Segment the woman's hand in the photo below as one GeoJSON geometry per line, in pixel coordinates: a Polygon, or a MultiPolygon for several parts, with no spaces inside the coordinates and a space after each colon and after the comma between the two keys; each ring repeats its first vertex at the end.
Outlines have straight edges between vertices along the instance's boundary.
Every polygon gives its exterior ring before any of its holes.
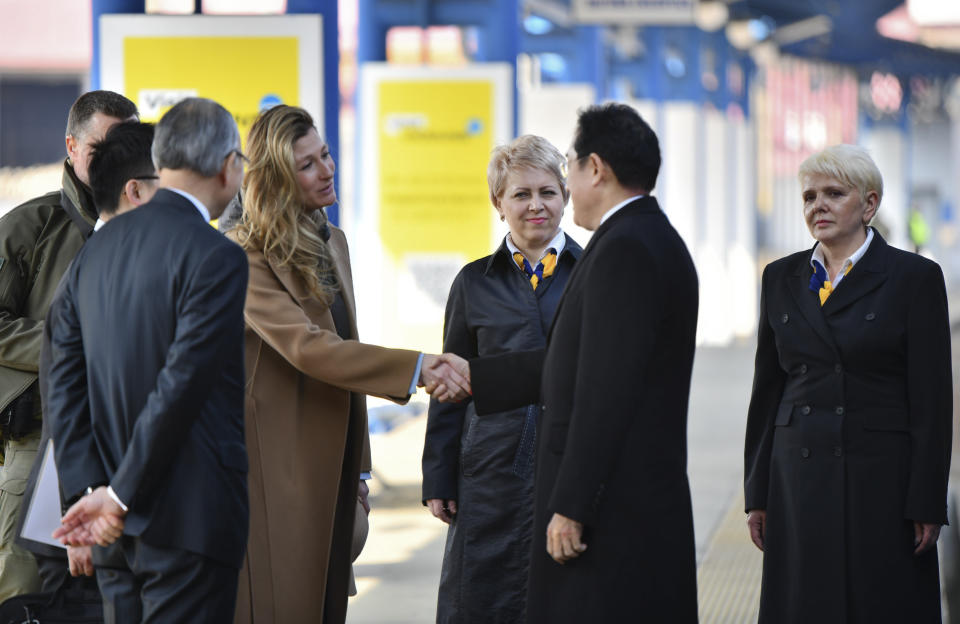
{"type": "Polygon", "coordinates": [[[439,355],[424,354],[418,385],[424,386],[429,394],[441,402],[459,402],[471,395],[469,363],[452,352],[439,355]]]}
{"type": "Polygon", "coordinates": [[[749,530],[751,539],[758,549],[764,551],[765,530],[766,514],[765,510],[759,510],[755,509],[748,512],[747,523],[749,530]]]}
{"type": "Polygon", "coordinates": [[[433,516],[448,524],[452,522],[454,516],[457,512],[457,504],[455,500],[429,499],[426,503],[433,516]]]}
{"type": "Polygon", "coordinates": [[[942,527],[938,524],[914,522],[915,535],[915,539],[914,543],[915,547],[914,554],[918,556],[936,545],[942,527]]]}
{"type": "Polygon", "coordinates": [[[365,511],[369,515],[370,511],[370,507],[368,498],[369,496],[369,487],[365,480],[361,479],[359,483],[358,490],[358,500],[365,511]]]}

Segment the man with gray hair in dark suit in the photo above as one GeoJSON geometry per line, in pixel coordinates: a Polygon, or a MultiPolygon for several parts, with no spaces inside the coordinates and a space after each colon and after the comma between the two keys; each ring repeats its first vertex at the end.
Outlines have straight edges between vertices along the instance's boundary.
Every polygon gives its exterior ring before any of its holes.
{"type": "Polygon", "coordinates": [[[50,426],[64,496],[83,496],[67,513],[55,536],[67,544],[96,544],[93,555],[107,622],[173,621],[231,622],[248,530],[247,467],[243,417],[243,311],[248,269],[244,252],[209,226],[237,192],[244,174],[238,129],[230,113],[211,99],[190,98],[174,106],[157,124],[152,152],[161,187],[149,204],[117,217],[83,247],[67,274],[62,295],[52,304],[49,319],[53,355],[48,378],[50,426]]]}

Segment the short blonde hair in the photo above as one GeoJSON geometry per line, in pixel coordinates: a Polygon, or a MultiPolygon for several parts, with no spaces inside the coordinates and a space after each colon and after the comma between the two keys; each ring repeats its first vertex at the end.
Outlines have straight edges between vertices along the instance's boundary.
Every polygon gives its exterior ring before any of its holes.
{"type": "Polygon", "coordinates": [[[561,190],[564,205],[570,197],[566,184],[566,159],[560,151],[544,138],[534,135],[523,135],[504,145],[498,146],[493,150],[487,172],[487,178],[491,202],[496,206],[497,200],[502,198],[506,188],[509,174],[519,169],[532,169],[544,171],[554,176],[561,190]]]}
{"type": "Polygon", "coordinates": [[[864,148],[847,144],[840,144],[827,147],[821,151],[810,156],[801,163],[798,176],[801,184],[806,176],[817,174],[827,175],[858,189],[861,200],[865,200],[868,193],[874,190],[878,195],[877,207],[879,207],[883,192],[882,176],[876,164],[864,148]]]}

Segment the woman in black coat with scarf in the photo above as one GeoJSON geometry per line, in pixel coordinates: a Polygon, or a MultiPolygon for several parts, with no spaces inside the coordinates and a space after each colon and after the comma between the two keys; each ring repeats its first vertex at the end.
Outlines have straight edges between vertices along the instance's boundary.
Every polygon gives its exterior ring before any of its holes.
{"type": "Polygon", "coordinates": [[[946,523],[946,498],[952,433],[951,339],[943,275],[937,263],[889,246],[869,224],[881,202],[882,180],[875,164],[862,148],[840,144],[804,160],[800,168],[804,218],[817,245],[772,263],[764,269],[754,384],[747,425],[745,453],[745,495],[751,539],[764,553],[760,624],[819,623],[940,623],[940,597],[936,543],[941,525],[946,523]]]}
{"type": "MultiPolygon", "coordinates": [[[[478,418],[472,400],[450,405],[431,401],[423,457],[423,500],[435,517],[449,524],[438,598],[437,623],[524,622],[532,521],[534,452],[538,409],[537,405],[478,418]]],[[[581,248],[559,228],[567,198],[565,157],[541,137],[526,135],[494,150],[487,172],[491,201],[510,231],[494,254],[467,264],[454,280],[447,302],[444,331],[444,350],[468,359],[511,351],[543,349],[555,309],[581,248]]],[[[539,385],[539,378],[528,382],[539,385]]]]}

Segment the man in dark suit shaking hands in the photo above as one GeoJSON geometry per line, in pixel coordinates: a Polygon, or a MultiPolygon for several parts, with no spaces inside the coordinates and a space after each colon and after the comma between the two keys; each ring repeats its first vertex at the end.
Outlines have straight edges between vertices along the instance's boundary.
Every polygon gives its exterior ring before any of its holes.
{"type": "Polygon", "coordinates": [[[50,309],[52,360],[48,378],[50,419],[62,489],[67,498],[85,494],[68,512],[55,536],[69,544],[97,543],[93,558],[107,622],[174,621],[231,622],[248,527],[247,470],[243,418],[243,307],[248,270],[244,252],[209,226],[239,189],[244,174],[238,130],[230,113],[214,101],[192,98],[175,105],[157,124],[152,150],[161,188],[147,205],[114,219],[84,246],[66,276],[63,294],[50,309]]]}
{"type": "Polygon", "coordinates": [[[650,193],[654,187],[661,162],[657,136],[632,108],[618,103],[581,110],[569,161],[568,181],[576,223],[595,232],[572,274],[554,317],[546,351],[513,353],[470,361],[474,403],[480,415],[540,400],[543,405],[538,431],[533,542],[529,584],[528,622],[695,622],[697,618],[694,539],[686,460],[686,423],[698,307],[698,282],[694,266],[685,245],[650,193]],[[536,379],[542,366],[542,384],[516,382],[536,379]]]}

